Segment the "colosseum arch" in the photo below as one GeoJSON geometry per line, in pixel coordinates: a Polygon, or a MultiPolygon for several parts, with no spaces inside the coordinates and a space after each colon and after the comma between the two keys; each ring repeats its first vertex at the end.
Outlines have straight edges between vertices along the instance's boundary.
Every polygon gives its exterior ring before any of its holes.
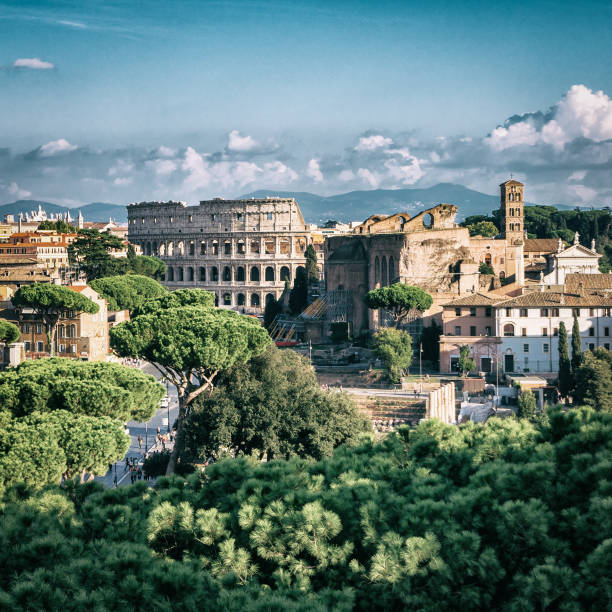
{"type": "Polygon", "coordinates": [[[206,280],[206,268],[204,267],[199,267],[199,280],[205,282],[206,280]]]}
{"type": "Polygon", "coordinates": [[[189,282],[193,282],[194,280],[194,268],[190,266],[187,269],[187,276],[186,280],[189,282]]]}
{"type": "Polygon", "coordinates": [[[268,265],[265,269],[265,281],[271,282],[275,281],[275,271],[273,267],[268,265]]]}
{"type": "Polygon", "coordinates": [[[202,240],[200,243],[200,255],[205,255],[207,251],[207,245],[205,240],[202,240]]]}
{"type": "Polygon", "coordinates": [[[239,239],[237,243],[236,248],[237,254],[241,254],[241,255],[246,253],[246,245],[244,240],[243,239],[239,239]]]}
{"type": "Polygon", "coordinates": [[[223,305],[226,306],[231,306],[232,304],[232,297],[231,293],[227,292],[223,294],[223,305]]]}
{"type": "Polygon", "coordinates": [[[177,276],[176,280],[179,282],[183,282],[184,280],[184,271],[182,267],[177,267],[176,272],[177,270],[177,276]]]}
{"type": "Polygon", "coordinates": [[[184,242],[183,241],[179,241],[177,245],[177,254],[180,256],[184,256],[185,252],[184,246],[184,242]]]}
{"type": "Polygon", "coordinates": [[[246,277],[245,270],[244,266],[238,266],[236,269],[235,280],[238,282],[245,282],[246,277]]]}
{"type": "Polygon", "coordinates": [[[267,295],[266,293],[265,301],[266,305],[270,303],[271,302],[275,301],[276,298],[274,294],[270,293],[268,293],[267,295]]]}
{"type": "Polygon", "coordinates": [[[174,252],[174,245],[173,241],[169,241],[168,244],[167,249],[167,253],[168,257],[169,257],[173,256],[174,252]]]}
{"type": "Polygon", "coordinates": [[[246,304],[246,299],[245,294],[241,293],[238,293],[237,296],[237,306],[245,306],[246,304]]]}
{"type": "Polygon", "coordinates": [[[195,244],[193,240],[192,239],[189,243],[189,255],[191,256],[195,256],[195,244]]]}
{"type": "Polygon", "coordinates": [[[290,281],[291,279],[291,275],[290,268],[287,266],[282,266],[280,270],[280,280],[283,281],[290,281]]]}
{"type": "Polygon", "coordinates": [[[161,257],[165,257],[166,249],[166,247],[164,243],[162,242],[159,247],[159,256],[161,257]]]}
{"type": "Polygon", "coordinates": [[[375,257],[374,274],[374,282],[376,288],[379,285],[380,281],[380,261],[378,256],[375,257]]]}
{"type": "Polygon", "coordinates": [[[210,278],[211,282],[218,282],[219,278],[219,274],[218,269],[215,265],[211,269],[211,273],[210,278]]]}
{"type": "Polygon", "coordinates": [[[167,268],[167,279],[169,282],[173,282],[174,280],[174,269],[170,266],[168,267],[167,268]]]}
{"type": "Polygon", "coordinates": [[[260,299],[259,294],[255,293],[254,292],[251,296],[250,305],[253,307],[260,307],[260,299]]]}
{"type": "Polygon", "coordinates": [[[224,254],[227,255],[231,255],[232,253],[232,244],[230,240],[225,240],[224,243],[224,254]]]}
{"type": "Polygon", "coordinates": [[[250,253],[255,254],[259,254],[260,252],[260,244],[259,240],[251,240],[250,245],[250,253]]]}
{"type": "Polygon", "coordinates": [[[389,280],[389,284],[393,284],[395,277],[395,273],[394,260],[393,256],[389,256],[388,271],[389,280]]]}
{"type": "Polygon", "coordinates": [[[388,285],[387,268],[387,261],[386,256],[382,256],[381,267],[381,285],[384,287],[388,285]]]}
{"type": "Polygon", "coordinates": [[[250,272],[250,281],[253,282],[259,282],[260,280],[260,271],[258,267],[256,266],[252,266],[250,272]]]}
{"type": "Polygon", "coordinates": [[[232,279],[231,269],[228,265],[223,268],[222,276],[222,280],[225,282],[230,282],[232,279]]]}
{"type": "Polygon", "coordinates": [[[213,240],[212,243],[211,250],[211,254],[214,255],[218,255],[219,253],[219,245],[218,240],[213,240]]]}

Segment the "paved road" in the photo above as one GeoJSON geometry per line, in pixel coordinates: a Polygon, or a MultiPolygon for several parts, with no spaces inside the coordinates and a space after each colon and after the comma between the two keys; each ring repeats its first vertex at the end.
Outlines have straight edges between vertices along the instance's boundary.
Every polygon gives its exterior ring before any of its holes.
{"type": "MultiPolygon", "coordinates": [[[[178,407],[176,389],[171,384],[168,389],[170,401],[169,410],[165,408],[160,408],[149,422],[143,423],[131,421],[127,424],[131,439],[131,443],[126,456],[130,458],[134,457],[143,460],[147,449],[151,450],[154,446],[157,427],[163,433],[168,432],[168,426],[163,424],[164,419],[167,419],[169,414],[169,424],[171,428],[178,415],[178,407]],[[143,438],[142,448],[139,447],[138,438],[139,434],[143,438]]],[[[118,486],[126,486],[131,485],[130,474],[125,468],[125,458],[115,463],[105,476],[95,478],[95,480],[104,484],[113,488],[116,476],[118,486]]],[[[160,375],[152,366],[146,364],[141,367],[142,371],[153,375],[159,379],[160,375]]]]}

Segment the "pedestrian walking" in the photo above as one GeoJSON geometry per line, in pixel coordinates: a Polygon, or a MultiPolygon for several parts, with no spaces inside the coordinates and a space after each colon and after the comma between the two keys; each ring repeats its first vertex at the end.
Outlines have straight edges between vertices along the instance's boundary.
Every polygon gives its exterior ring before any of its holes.
{"type": "Polygon", "coordinates": [[[124,472],[126,472],[128,470],[129,464],[129,459],[126,455],[125,462],[124,472]]]}
{"type": "Polygon", "coordinates": [[[142,479],[142,471],[140,467],[139,467],[137,471],[137,475],[139,481],[140,480],[142,479]]]}
{"type": "Polygon", "coordinates": [[[160,427],[158,425],[157,430],[157,435],[159,436],[161,433],[160,427]]]}
{"type": "Polygon", "coordinates": [[[142,449],[142,444],[143,440],[141,435],[138,436],[139,449],[142,449]]]}

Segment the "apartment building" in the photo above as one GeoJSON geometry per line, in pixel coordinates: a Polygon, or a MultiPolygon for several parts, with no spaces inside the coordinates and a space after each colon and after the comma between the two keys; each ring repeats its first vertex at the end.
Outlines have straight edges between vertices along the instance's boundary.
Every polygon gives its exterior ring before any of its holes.
{"type": "MultiPolygon", "coordinates": [[[[70,311],[65,312],[58,321],[55,345],[56,355],[60,357],[69,357],[93,361],[104,361],[109,353],[108,316],[106,301],[88,285],[72,285],[68,288],[83,294],[98,304],[100,308],[98,313],[93,314],[70,311]]],[[[11,321],[17,325],[21,331],[19,342],[24,342],[26,358],[33,359],[50,356],[50,349],[47,334],[47,328],[43,320],[31,309],[24,309],[20,312],[15,309],[10,301],[0,302],[0,317],[11,321]]]]}

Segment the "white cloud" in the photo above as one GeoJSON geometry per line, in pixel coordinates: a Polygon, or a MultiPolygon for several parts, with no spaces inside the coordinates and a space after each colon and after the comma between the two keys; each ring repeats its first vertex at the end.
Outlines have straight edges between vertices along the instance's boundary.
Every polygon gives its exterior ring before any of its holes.
{"type": "Polygon", "coordinates": [[[165,145],[160,145],[157,150],[157,154],[161,157],[168,157],[166,158],[174,157],[176,154],[176,150],[170,147],[164,146],[165,145]]]}
{"type": "Polygon", "coordinates": [[[597,191],[593,189],[581,184],[571,185],[569,187],[570,191],[574,193],[584,202],[589,202],[593,200],[597,195],[597,191]]]}
{"type": "Polygon", "coordinates": [[[505,127],[496,127],[489,136],[485,138],[485,142],[493,149],[497,151],[502,151],[512,147],[526,145],[530,146],[536,144],[539,137],[535,128],[531,122],[525,121],[512,124],[507,128],[505,127]]]}
{"type": "Polygon", "coordinates": [[[166,176],[176,171],[178,167],[178,163],[172,160],[166,159],[158,159],[154,160],[146,161],[146,166],[152,170],[158,176],[166,176]]]}
{"type": "Polygon", "coordinates": [[[8,193],[18,198],[18,199],[22,199],[27,198],[32,195],[30,191],[20,189],[16,182],[12,182],[7,189],[8,193]]]}
{"type": "Polygon", "coordinates": [[[357,171],[357,176],[367,183],[373,188],[375,188],[379,185],[380,181],[378,177],[369,170],[365,168],[359,168],[357,171]]]}
{"type": "Polygon", "coordinates": [[[265,163],[263,167],[265,181],[271,183],[286,184],[294,181],[298,178],[298,174],[291,168],[280,161],[276,160],[276,161],[265,163]]]}
{"type": "Polygon", "coordinates": [[[228,142],[227,149],[232,151],[241,152],[249,151],[255,148],[257,145],[256,141],[250,136],[241,136],[238,130],[232,130],[228,136],[228,142]]]}
{"type": "Polygon", "coordinates": [[[355,148],[356,151],[372,151],[380,148],[387,147],[393,144],[393,140],[380,134],[371,135],[359,138],[359,142],[355,148]]]}
{"type": "Polygon", "coordinates": [[[117,186],[125,186],[129,185],[133,183],[133,178],[129,177],[118,177],[114,179],[113,184],[117,186]]]}
{"type": "Polygon", "coordinates": [[[573,85],[565,96],[559,103],[557,108],[556,119],[570,139],[579,136],[598,142],[612,138],[612,100],[602,91],[595,92],[583,85],[573,85]]]}
{"type": "Polygon", "coordinates": [[[568,182],[575,181],[579,182],[583,181],[587,173],[586,171],[575,171],[569,176],[567,180],[568,182]]]}
{"type": "Polygon", "coordinates": [[[40,147],[39,152],[40,156],[45,157],[49,157],[60,154],[71,152],[77,149],[77,146],[70,143],[62,138],[55,141],[48,142],[40,147]]]}
{"type": "Polygon", "coordinates": [[[38,58],[19,58],[14,61],[13,66],[15,68],[22,68],[38,70],[48,70],[56,68],[53,63],[41,60],[38,58]]]}
{"type": "Polygon", "coordinates": [[[59,24],[74,28],[81,29],[87,29],[87,25],[81,22],[78,22],[66,20],[57,20],[59,24]]]}
{"type": "Polygon", "coordinates": [[[408,164],[400,164],[397,160],[393,159],[387,160],[384,165],[388,170],[389,174],[395,181],[399,181],[405,185],[411,185],[417,182],[424,174],[418,159],[413,156],[408,164]]]}
{"type": "Polygon", "coordinates": [[[116,161],[115,165],[109,168],[108,172],[108,176],[115,176],[123,174],[127,174],[131,172],[134,168],[134,163],[121,159],[116,161]]]}
{"type": "Polygon", "coordinates": [[[313,179],[314,182],[318,183],[322,182],[324,178],[319,165],[319,160],[314,158],[309,161],[306,172],[306,175],[313,179]]]}
{"type": "Polygon", "coordinates": [[[355,175],[353,171],[349,169],[345,169],[338,174],[338,179],[343,182],[347,182],[351,181],[355,179],[355,175]]]}
{"type": "Polygon", "coordinates": [[[187,147],[181,167],[184,172],[188,175],[184,182],[185,188],[189,191],[193,191],[200,188],[208,187],[212,179],[209,168],[209,162],[192,147],[187,147]]]}
{"type": "Polygon", "coordinates": [[[430,158],[433,163],[439,163],[441,160],[440,155],[436,152],[434,151],[430,153],[430,158]]]}

